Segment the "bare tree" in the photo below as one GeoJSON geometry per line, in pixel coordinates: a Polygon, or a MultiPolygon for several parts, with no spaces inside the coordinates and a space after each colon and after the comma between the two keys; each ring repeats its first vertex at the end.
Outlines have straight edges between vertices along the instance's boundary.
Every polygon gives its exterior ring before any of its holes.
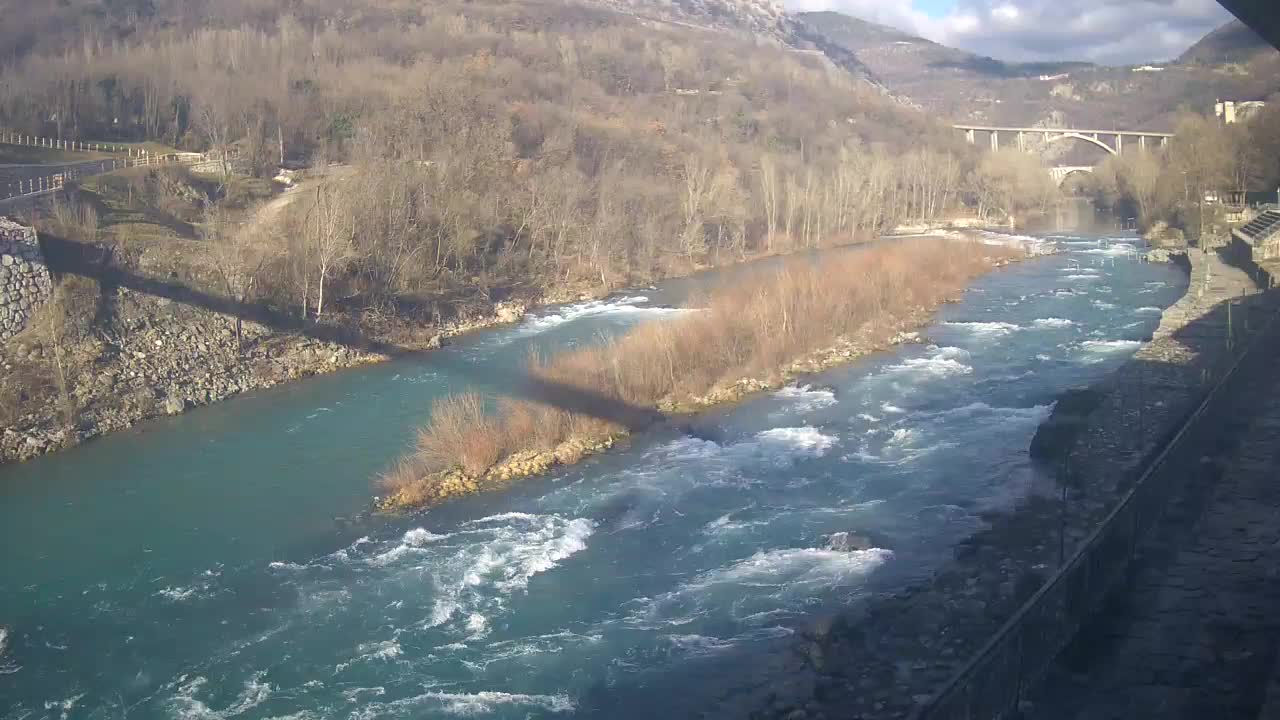
{"type": "Polygon", "coordinates": [[[354,219],[350,211],[342,203],[336,188],[329,183],[322,183],[317,187],[314,203],[310,208],[308,225],[311,253],[317,271],[317,290],[316,317],[320,318],[324,312],[326,285],[332,274],[342,268],[355,257],[353,241],[355,232],[354,219]]]}

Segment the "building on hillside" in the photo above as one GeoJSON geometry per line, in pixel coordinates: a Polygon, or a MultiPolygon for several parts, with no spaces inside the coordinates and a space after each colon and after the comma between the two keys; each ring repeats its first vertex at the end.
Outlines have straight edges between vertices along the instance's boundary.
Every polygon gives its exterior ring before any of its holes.
{"type": "Polygon", "coordinates": [[[1266,106],[1266,101],[1229,101],[1218,100],[1214,107],[1216,117],[1226,124],[1231,124],[1246,121],[1266,106]]]}

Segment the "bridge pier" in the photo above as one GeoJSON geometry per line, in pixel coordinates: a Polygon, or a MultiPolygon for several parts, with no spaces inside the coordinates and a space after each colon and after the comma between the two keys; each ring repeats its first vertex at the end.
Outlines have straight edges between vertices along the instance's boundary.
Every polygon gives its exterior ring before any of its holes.
{"type": "Polygon", "coordinates": [[[1140,148],[1146,149],[1148,139],[1159,139],[1161,148],[1167,146],[1171,133],[1117,130],[1086,130],[1069,128],[1013,127],[1004,127],[973,125],[953,125],[955,129],[964,131],[966,139],[970,144],[976,144],[975,136],[977,132],[987,132],[990,136],[990,146],[992,151],[998,151],[1000,147],[999,133],[1016,133],[1018,150],[1026,152],[1027,148],[1027,136],[1040,136],[1046,144],[1071,139],[1078,140],[1096,145],[1112,155],[1120,155],[1124,152],[1124,136],[1137,137],[1140,148]],[[1114,143],[1107,143],[1102,137],[1114,138],[1114,143]]]}

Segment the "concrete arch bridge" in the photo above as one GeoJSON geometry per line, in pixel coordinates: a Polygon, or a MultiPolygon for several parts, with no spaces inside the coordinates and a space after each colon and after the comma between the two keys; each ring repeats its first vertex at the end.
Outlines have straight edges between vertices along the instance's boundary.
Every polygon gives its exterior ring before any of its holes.
{"type": "MultiPolygon", "coordinates": [[[[986,134],[992,151],[1000,150],[1003,135],[1007,142],[1012,141],[1020,151],[1026,152],[1029,140],[1039,140],[1046,144],[1068,141],[1081,142],[1096,146],[1113,156],[1122,155],[1127,144],[1132,148],[1135,144],[1141,149],[1166,146],[1173,134],[1163,132],[1119,130],[1100,130],[1069,128],[1045,128],[968,125],[956,124],[954,128],[964,132],[969,144],[977,144],[978,134],[986,134]]],[[[1070,174],[1082,172],[1092,173],[1094,168],[1089,166],[1060,166],[1049,168],[1050,175],[1060,186],[1070,174]]]]}

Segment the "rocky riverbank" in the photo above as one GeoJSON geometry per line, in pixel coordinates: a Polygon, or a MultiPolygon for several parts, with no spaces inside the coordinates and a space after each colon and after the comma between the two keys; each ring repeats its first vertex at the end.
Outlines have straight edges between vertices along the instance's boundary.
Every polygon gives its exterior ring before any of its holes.
{"type": "MultiPolygon", "coordinates": [[[[0,401],[4,424],[0,432],[0,463],[25,460],[130,427],[149,418],[171,415],[285,382],[389,359],[387,353],[311,338],[302,333],[277,330],[257,322],[242,321],[238,340],[234,317],[122,288],[112,291],[99,315],[110,315],[58,359],[42,328],[33,329],[0,346],[0,370],[10,391],[0,401]],[[62,394],[56,374],[50,377],[38,371],[60,361],[77,370],[65,380],[66,392],[62,394]]],[[[526,302],[512,300],[439,327],[419,327],[407,349],[439,347],[451,337],[477,329],[519,321],[526,314],[526,302]]]]}
{"type": "Polygon", "coordinates": [[[811,626],[769,674],[788,678],[785,683],[764,685],[753,692],[752,717],[797,720],[843,717],[902,718],[924,703],[983,645],[1111,510],[1143,464],[1202,398],[1213,378],[1219,376],[1264,318],[1280,309],[1280,297],[1256,294],[1241,302],[1238,297],[1248,276],[1222,262],[1216,255],[1192,255],[1192,284],[1184,298],[1168,310],[1157,336],[1106,382],[1085,391],[1076,391],[1036,437],[1036,452],[1057,477],[1057,489],[1030,498],[1015,511],[990,517],[987,528],[956,549],[954,559],[925,583],[877,599],[858,611],[829,617],[811,626]],[[1238,301],[1229,312],[1223,298],[1233,297],[1238,301]]]}

